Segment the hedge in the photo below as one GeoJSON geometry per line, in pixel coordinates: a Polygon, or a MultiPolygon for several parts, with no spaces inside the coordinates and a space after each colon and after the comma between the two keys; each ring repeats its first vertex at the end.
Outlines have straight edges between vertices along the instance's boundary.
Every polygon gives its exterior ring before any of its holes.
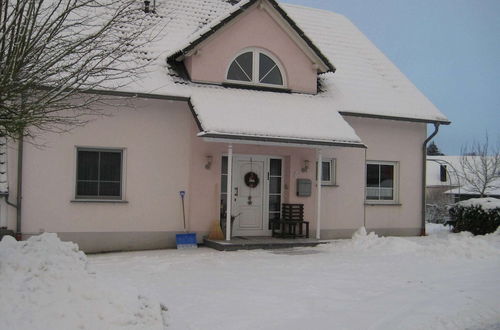
{"type": "Polygon", "coordinates": [[[481,201],[487,199],[476,199],[477,203],[468,201],[460,202],[451,207],[449,211],[452,221],[454,232],[468,231],[475,235],[482,235],[494,232],[500,225],[500,207],[483,207],[481,201]]]}

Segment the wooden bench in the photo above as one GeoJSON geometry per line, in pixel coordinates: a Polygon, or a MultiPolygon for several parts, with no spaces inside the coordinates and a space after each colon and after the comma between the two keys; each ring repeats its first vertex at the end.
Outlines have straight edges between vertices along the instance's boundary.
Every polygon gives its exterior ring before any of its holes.
{"type": "Polygon", "coordinates": [[[280,220],[273,221],[272,226],[272,237],[290,238],[294,238],[301,237],[309,238],[309,222],[304,220],[304,204],[288,204],[284,203],[282,206],[282,215],[280,220]]]}

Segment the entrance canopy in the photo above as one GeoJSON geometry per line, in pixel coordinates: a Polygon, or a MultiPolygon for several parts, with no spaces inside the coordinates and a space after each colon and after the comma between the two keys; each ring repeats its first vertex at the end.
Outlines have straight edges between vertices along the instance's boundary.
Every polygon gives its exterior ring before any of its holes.
{"type": "Polygon", "coordinates": [[[279,143],[322,147],[329,146],[344,146],[365,148],[364,144],[354,130],[332,106],[331,100],[317,95],[293,94],[278,92],[267,92],[230,88],[215,88],[198,89],[191,97],[192,110],[198,122],[200,132],[198,136],[213,139],[220,139],[229,140],[279,143]]]}

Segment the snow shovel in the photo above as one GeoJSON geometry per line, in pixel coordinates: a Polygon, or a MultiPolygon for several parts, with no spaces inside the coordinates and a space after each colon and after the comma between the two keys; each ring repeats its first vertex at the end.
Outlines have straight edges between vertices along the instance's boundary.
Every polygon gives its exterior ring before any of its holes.
{"type": "Polygon", "coordinates": [[[186,227],[185,210],[185,206],[184,199],[186,192],[184,191],[180,191],[179,193],[181,198],[183,215],[183,223],[184,233],[180,234],[176,234],[176,241],[177,249],[182,249],[197,248],[197,244],[196,233],[188,233],[186,227]]]}

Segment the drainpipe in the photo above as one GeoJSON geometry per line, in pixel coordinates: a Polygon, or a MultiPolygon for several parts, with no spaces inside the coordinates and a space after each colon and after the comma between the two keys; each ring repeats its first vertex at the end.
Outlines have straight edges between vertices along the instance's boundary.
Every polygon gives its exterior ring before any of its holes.
{"type": "Polygon", "coordinates": [[[427,145],[430,140],[438,133],[440,124],[438,123],[434,123],[434,132],[424,141],[423,146],[422,153],[423,151],[422,160],[422,211],[421,236],[425,236],[426,234],[425,224],[426,196],[426,179],[427,149],[427,145]]]}

